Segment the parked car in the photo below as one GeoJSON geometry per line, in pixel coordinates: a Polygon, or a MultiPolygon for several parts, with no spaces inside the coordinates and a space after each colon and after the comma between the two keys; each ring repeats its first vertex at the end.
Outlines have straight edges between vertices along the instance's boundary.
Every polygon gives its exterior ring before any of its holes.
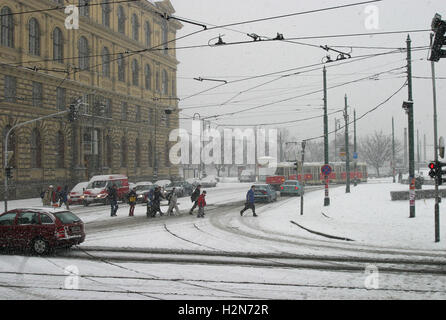
{"type": "Polygon", "coordinates": [[[304,191],[299,181],[297,180],[286,180],[281,186],[280,191],[281,195],[286,195],[284,194],[293,195],[301,196],[304,191]]]}
{"type": "Polygon", "coordinates": [[[276,192],[270,185],[266,184],[256,184],[255,187],[254,197],[255,201],[264,201],[268,202],[277,201],[277,194],[276,192]]]}
{"type": "Polygon", "coordinates": [[[193,193],[194,189],[194,187],[189,183],[185,181],[175,181],[173,182],[164,188],[165,192],[167,193],[171,192],[174,187],[175,187],[177,196],[180,197],[189,196],[193,193]]]}
{"type": "Polygon", "coordinates": [[[133,189],[133,188],[137,186],[137,184],[130,182],[128,183],[129,187],[129,191],[133,189]]]}
{"type": "Polygon", "coordinates": [[[108,188],[113,186],[115,183],[117,187],[118,200],[125,201],[126,197],[129,192],[129,187],[128,178],[123,175],[101,175],[99,176],[93,176],[89,182],[87,187],[82,196],[83,204],[87,206],[92,203],[100,203],[107,204],[109,203],[108,194],[108,188]]]}
{"type": "Polygon", "coordinates": [[[161,187],[161,188],[165,188],[168,185],[172,183],[172,181],[170,180],[159,180],[154,183],[154,184],[161,187]]]}
{"type": "Polygon", "coordinates": [[[70,192],[68,196],[68,201],[69,205],[76,204],[82,204],[82,197],[84,190],[88,185],[88,181],[86,182],[81,182],[76,185],[70,192]]]}
{"type": "Polygon", "coordinates": [[[85,239],[84,225],[81,219],[71,212],[60,209],[38,208],[21,208],[8,211],[0,215],[0,247],[9,248],[30,248],[37,254],[44,254],[57,247],[70,247],[82,243],[85,239]]]}
{"type": "Polygon", "coordinates": [[[195,189],[200,183],[200,179],[196,178],[188,178],[190,179],[186,179],[186,182],[190,184],[195,189]]]}
{"type": "Polygon", "coordinates": [[[255,172],[254,172],[251,170],[243,170],[241,173],[239,180],[241,182],[254,182],[256,181],[256,177],[255,172]]]}
{"type": "Polygon", "coordinates": [[[200,184],[201,184],[203,188],[216,187],[217,183],[217,178],[216,180],[215,176],[210,175],[205,177],[200,180],[200,184]]]}
{"type": "Polygon", "coordinates": [[[148,200],[148,194],[150,191],[151,190],[155,188],[155,185],[150,182],[141,182],[136,184],[136,190],[137,198],[137,202],[142,203],[146,203],[148,200]]]}

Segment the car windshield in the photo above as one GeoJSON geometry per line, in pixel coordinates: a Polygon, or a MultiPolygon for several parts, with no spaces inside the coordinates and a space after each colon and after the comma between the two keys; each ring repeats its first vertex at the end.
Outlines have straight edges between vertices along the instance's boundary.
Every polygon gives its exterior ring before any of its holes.
{"type": "Polygon", "coordinates": [[[295,181],[286,181],[285,180],[284,185],[295,185],[298,183],[295,181]]]}
{"type": "Polygon", "coordinates": [[[72,192],[81,192],[83,191],[83,187],[84,188],[89,184],[87,183],[80,183],[76,185],[71,191],[72,192]]]}
{"type": "Polygon", "coordinates": [[[149,190],[151,186],[152,185],[139,185],[137,186],[136,187],[136,191],[142,191],[149,190]]]}
{"type": "Polygon", "coordinates": [[[267,186],[255,186],[255,189],[258,190],[266,190],[267,188],[267,186]]]}
{"type": "Polygon", "coordinates": [[[62,211],[64,212],[58,212],[52,213],[64,224],[69,224],[82,221],[80,220],[81,219],[71,212],[67,211],[62,211]]]}
{"type": "Polygon", "coordinates": [[[107,181],[94,181],[90,183],[89,184],[87,188],[87,189],[91,189],[102,188],[106,187],[107,183],[107,181]]]}

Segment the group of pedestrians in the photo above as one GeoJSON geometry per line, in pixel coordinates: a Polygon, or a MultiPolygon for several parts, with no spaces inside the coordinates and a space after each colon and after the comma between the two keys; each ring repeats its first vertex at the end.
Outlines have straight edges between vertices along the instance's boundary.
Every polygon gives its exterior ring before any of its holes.
{"type": "Polygon", "coordinates": [[[43,206],[56,206],[61,207],[64,203],[67,209],[68,210],[69,210],[69,206],[68,199],[69,190],[67,185],[65,185],[63,189],[59,186],[55,189],[53,185],[51,185],[45,190],[43,190],[40,194],[40,198],[41,196],[43,206]]]}
{"type": "MultiPolygon", "coordinates": [[[[147,217],[156,217],[157,213],[161,216],[165,215],[160,208],[161,200],[164,199],[168,200],[168,209],[166,213],[168,216],[180,214],[177,201],[179,200],[176,192],[176,188],[174,188],[166,195],[162,192],[161,187],[157,186],[155,188],[150,190],[148,196],[147,209],[146,213],[147,217]]],[[[205,190],[201,191],[201,185],[198,185],[193,192],[191,196],[191,200],[193,204],[192,208],[189,210],[189,214],[193,216],[193,212],[198,206],[198,211],[197,218],[204,218],[205,214],[206,200],[206,196],[207,192],[205,190]]],[[[255,186],[253,185],[247,193],[246,198],[245,207],[239,212],[242,217],[246,210],[251,209],[254,217],[258,217],[255,211],[255,186]]],[[[108,190],[108,197],[111,207],[111,216],[113,217],[117,216],[118,204],[117,186],[114,183],[108,190]]],[[[136,187],[134,188],[127,194],[127,200],[129,204],[129,216],[134,216],[134,211],[137,201],[136,187]]]]}

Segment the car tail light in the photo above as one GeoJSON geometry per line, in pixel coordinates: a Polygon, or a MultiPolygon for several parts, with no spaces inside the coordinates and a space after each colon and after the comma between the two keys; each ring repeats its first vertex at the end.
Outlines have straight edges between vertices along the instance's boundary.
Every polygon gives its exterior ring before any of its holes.
{"type": "Polygon", "coordinates": [[[300,189],[296,186],[295,189],[296,190],[300,189]]]}
{"type": "Polygon", "coordinates": [[[63,227],[58,227],[56,230],[55,235],[57,239],[62,239],[67,237],[66,232],[65,227],[61,226],[63,227]]]}
{"type": "Polygon", "coordinates": [[[285,187],[281,186],[281,190],[285,189],[283,188],[285,187]]]}

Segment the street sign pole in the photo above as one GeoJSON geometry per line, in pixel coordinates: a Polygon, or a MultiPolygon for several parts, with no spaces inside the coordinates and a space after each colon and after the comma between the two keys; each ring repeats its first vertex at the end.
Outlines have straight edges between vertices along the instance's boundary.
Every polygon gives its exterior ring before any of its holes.
{"type": "Polygon", "coordinates": [[[306,140],[302,141],[302,157],[301,172],[302,186],[301,195],[301,215],[303,215],[304,198],[305,184],[305,179],[304,164],[305,152],[306,140]]]}
{"type": "Polygon", "coordinates": [[[328,206],[330,204],[329,193],[329,186],[328,188],[329,180],[329,176],[332,171],[332,168],[330,167],[331,166],[327,164],[321,167],[321,173],[324,175],[325,179],[325,191],[324,206],[328,206]]]}

